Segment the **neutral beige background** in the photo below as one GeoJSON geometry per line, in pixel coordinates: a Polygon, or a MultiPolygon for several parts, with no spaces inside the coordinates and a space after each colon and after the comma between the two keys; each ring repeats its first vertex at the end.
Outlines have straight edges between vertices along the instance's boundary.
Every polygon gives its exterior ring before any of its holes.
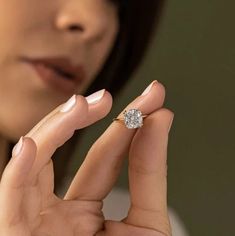
{"type": "MultiPolygon", "coordinates": [[[[143,65],[118,100],[114,101],[114,108],[107,118],[88,129],[88,133],[82,142],[83,149],[78,150],[79,156],[84,156],[89,147],[105,129],[121,109],[144,89],[152,80],[157,79],[165,85],[167,91],[166,106],[174,111],[175,118],[170,137],[168,161],[169,169],[169,203],[183,219],[191,236],[219,236],[223,235],[230,236],[235,235],[234,219],[235,207],[234,201],[235,197],[234,183],[235,177],[234,167],[235,163],[235,113],[234,109],[235,99],[235,29],[234,25],[235,19],[234,11],[235,7],[235,2],[231,0],[226,1],[212,0],[185,1],[187,0],[176,1],[170,0],[158,35],[151,46],[143,65]]],[[[117,185],[126,188],[127,184],[127,172],[125,167],[117,185]]],[[[77,168],[79,160],[74,162],[74,167],[77,168]]]]}

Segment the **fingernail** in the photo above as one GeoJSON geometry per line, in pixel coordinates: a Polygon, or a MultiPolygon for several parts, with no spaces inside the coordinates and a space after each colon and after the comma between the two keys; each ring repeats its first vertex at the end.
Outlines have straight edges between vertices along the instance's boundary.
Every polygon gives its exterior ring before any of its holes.
{"type": "Polygon", "coordinates": [[[102,90],[96,92],[86,97],[86,99],[89,105],[90,104],[95,104],[99,102],[102,98],[104,96],[105,90],[106,89],[102,89],[102,90]]]}
{"type": "Polygon", "coordinates": [[[76,103],[76,95],[73,95],[62,107],[60,110],[62,112],[67,112],[71,110],[74,106],[76,103]]]}
{"type": "Polygon", "coordinates": [[[140,95],[142,96],[146,95],[150,92],[152,87],[153,87],[153,85],[159,81],[155,80],[144,90],[144,92],[140,95]]]}
{"type": "Polygon", "coordinates": [[[14,147],[12,153],[13,156],[15,156],[19,155],[22,149],[23,145],[23,137],[22,135],[18,142],[14,147]]]}
{"type": "Polygon", "coordinates": [[[172,125],[174,118],[174,114],[170,122],[168,129],[168,133],[169,133],[172,126],[172,125]]]}

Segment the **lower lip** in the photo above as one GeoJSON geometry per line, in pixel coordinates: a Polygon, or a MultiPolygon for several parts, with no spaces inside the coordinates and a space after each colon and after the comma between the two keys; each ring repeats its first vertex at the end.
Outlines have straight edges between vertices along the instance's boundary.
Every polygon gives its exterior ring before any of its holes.
{"type": "Polygon", "coordinates": [[[77,89],[81,83],[81,80],[75,79],[77,80],[70,80],[65,78],[57,73],[52,69],[48,67],[41,63],[37,63],[31,62],[29,60],[28,64],[29,63],[37,73],[39,77],[44,83],[45,84],[56,91],[63,92],[61,93],[68,94],[74,94],[77,89]]]}

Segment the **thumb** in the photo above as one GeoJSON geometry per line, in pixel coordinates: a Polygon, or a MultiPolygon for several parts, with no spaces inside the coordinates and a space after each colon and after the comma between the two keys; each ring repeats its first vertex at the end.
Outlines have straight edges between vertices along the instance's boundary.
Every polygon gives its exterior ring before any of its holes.
{"type": "Polygon", "coordinates": [[[170,231],[169,221],[167,211],[167,163],[166,165],[167,158],[168,136],[169,131],[174,115],[174,113],[164,107],[154,112],[144,120],[144,124],[137,132],[132,142],[129,155],[129,175],[130,195],[131,205],[128,216],[125,220],[125,222],[133,225],[155,229],[168,235],[170,231]]]}

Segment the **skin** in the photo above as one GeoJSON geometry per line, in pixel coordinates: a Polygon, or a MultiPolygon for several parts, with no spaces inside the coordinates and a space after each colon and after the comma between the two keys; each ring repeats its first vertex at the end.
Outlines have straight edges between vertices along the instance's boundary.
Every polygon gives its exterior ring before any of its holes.
{"type": "Polygon", "coordinates": [[[112,97],[108,90],[97,104],[88,104],[87,100],[81,95],[76,95],[76,104],[72,109],[64,113],[60,111],[63,104],[69,97],[50,90],[41,84],[34,74],[22,65],[16,58],[23,53],[49,53],[69,55],[73,61],[82,61],[85,68],[89,68],[87,80],[79,88],[75,88],[76,94],[82,94],[98,73],[106,59],[118,31],[117,8],[109,2],[102,0],[59,1],[42,2],[34,0],[23,0],[19,3],[15,0],[0,2],[0,35],[5,36],[1,38],[0,55],[0,102],[1,159],[4,166],[5,147],[8,139],[17,140],[23,134],[23,147],[18,155],[13,151],[11,160],[6,166],[3,172],[0,184],[0,235],[23,236],[89,236],[93,235],[102,236],[134,235],[141,236],[155,236],[172,235],[167,210],[167,150],[169,130],[174,115],[173,112],[163,107],[165,96],[165,87],[160,83],[155,82],[148,94],[138,97],[128,105],[125,109],[136,108],[149,115],[144,121],[144,126],[137,130],[129,130],[121,122],[113,122],[92,146],[63,199],[57,197],[54,193],[54,179],[53,164],[51,158],[55,150],[71,138],[75,130],[79,130],[92,124],[106,116],[112,107],[112,97]],[[104,219],[102,212],[102,201],[111,190],[119,174],[123,160],[129,152],[129,174],[131,206],[126,218],[119,222],[104,219]],[[67,30],[68,22],[80,22],[86,30],[72,35],[67,30]],[[48,22],[54,22],[56,27],[52,28],[48,22]]]}
{"type": "Polygon", "coordinates": [[[91,124],[105,116],[109,111],[112,105],[112,97],[107,91],[102,99],[98,104],[88,105],[85,98],[81,95],[77,95],[77,102],[73,109],[64,114],[60,112],[61,105],[53,111],[34,129],[25,136],[22,152],[16,157],[13,152],[13,157],[5,169],[0,186],[0,206],[2,210],[0,217],[0,234],[5,235],[38,235],[42,236],[51,235],[89,235],[115,235],[151,235],[156,236],[171,235],[169,220],[167,214],[166,189],[166,175],[167,171],[166,160],[167,156],[168,130],[174,114],[169,110],[163,107],[165,88],[159,83],[155,83],[147,95],[138,97],[130,104],[125,109],[137,108],[150,115],[146,118],[144,126],[138,130],[129,130],[122,124],[114,121],[103,134],[92,146],[83,164],[76,175],[63,199],[58,198],[53,192],[53,168],[51,158],[52,153],[73,135],[74,130],[79,129],[91,124]],[[131,206],[127,217],[120,222],[105,220],[102,213],[102,200],[111,190],[118,175],[126,152],[129,152],[129,173],[131,206]],[[96,183],[99,178],[99,184],[96,183]]]}
{"type": "Polygon", "coordinates": [[[118,16],[118,7],[108,0],[52,0],[48,1],[28,0],[12,0],[10,1],[4,0],[0,2],[0,33],[1,37],[0,48],[0,132],[3,136],[16,141],[22,134],[26,134],[36,123],[57,106],[67,100],[74,93],[79,94],[83,94],[101,69],[113,45],[119,29],[118,16]],[[22,57],[67,57],[74,65],[82,64],[86,73],[86,78],[80,86],[74,89],[74,92],[70,94],[62,94],[45,86],[34,71],[23,63],[20,59],[22,57]],[[69,31],[71,25],[81,26],[83,30],[69,31]]]}

